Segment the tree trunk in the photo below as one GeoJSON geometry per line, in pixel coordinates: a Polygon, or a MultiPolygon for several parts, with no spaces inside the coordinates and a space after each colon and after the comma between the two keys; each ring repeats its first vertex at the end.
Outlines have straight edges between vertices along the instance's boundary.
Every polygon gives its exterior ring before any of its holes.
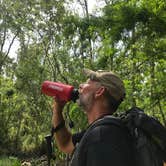
{"type": "MultiPolygon", "coordinates": [[[[155,72],[154,74],[155,71],[154,70],[155,66],[154,59],[152,56],[151,60],[150,65],[151,70],[150,68],[150,77],[151,81],[150,94],[151,94],[150,99],[150,103],[151,101],[150,105],[154,105],[153,104],[155,101],[154,92],[154,88],[155,84],[154,82],[155,76],[155,72]]],[[[152,106],[151,112],[152,110],[152,115],[155,116],[154,106],[153,108],[152,106]]]]}
{"type": "Polygon", "coordinates": [[[15,148],[16,152],[19,151],[19,147],[20,149],[19,144],[19,137],[21,128],[22,114],[21,115],[22,109],[19,113],[18,111],[18,122],[16,135],[15,140],[15,148]]]}
{"type": "MultiPolygon", "coordinates": [[[[136,75],[137,77],[136,72],[136,61],[135,63],[134,59],[136,56],[136,49],[134,48],[131,49],[132,59],[131,58],[132,62],[132,73],[131,80],[132,86],[131,84],[132,88],[132,107],[135,107],[136,106],[135,91],[136,93],[135,80],[136,75]]],[[[135,43],[135,27],[132,32],[132,45],[136,44],[135,43]]]]}

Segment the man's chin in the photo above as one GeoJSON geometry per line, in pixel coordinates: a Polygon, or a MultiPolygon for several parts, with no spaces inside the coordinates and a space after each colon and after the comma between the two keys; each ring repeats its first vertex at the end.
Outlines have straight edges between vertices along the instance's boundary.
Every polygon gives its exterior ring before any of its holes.
{"type": "Polygon", "coordinates": [[[84,106],[79,98],[78,100],[77,98],[76,102],[81,109],[84,109],[84,106]]]}
{"type": "Polygon", "coordinates": [[[80,105],[80,101],[81,100],[77,99],[76,102],[78,105],[79,107],[80,105]]]}

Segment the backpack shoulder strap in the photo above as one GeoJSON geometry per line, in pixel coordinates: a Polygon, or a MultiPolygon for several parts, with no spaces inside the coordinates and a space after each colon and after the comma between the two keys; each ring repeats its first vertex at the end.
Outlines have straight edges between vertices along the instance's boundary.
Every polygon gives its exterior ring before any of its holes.
{"type": "Polygon", "coordinates": [[[82,144],[85,140],[86,142],[86,139],[90,133],[91,133],[94,128],[101,126],[108,126],[113,125],[126,130],[127,129],[123,123],[121,119],[122,118],[111,116],[113,115],[106,115],[108,116],[104,116],[103,118],[97,120],[92,124],[88,127],[85,133],[82,138],[80,143],[82,144]]]}
{"type": "Polygon", "coordinates": [[[87,130],[86,134],[88,135],[88,134],[93,128],[104,125],[113,125],[124,128],[124,125],[121,119],[122,118],[111,116],[113,115],[109,115],[105,116],[103,118],[99,119],[92,124],[87,130]]]}

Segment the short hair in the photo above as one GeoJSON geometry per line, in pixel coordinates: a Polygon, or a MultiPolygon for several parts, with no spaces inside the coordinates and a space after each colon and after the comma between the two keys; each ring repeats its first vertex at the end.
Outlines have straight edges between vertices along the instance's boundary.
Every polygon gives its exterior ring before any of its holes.
{"type": "Polygon", "coordinates": [[[104,95],[105,98],[109,108],[111,109],[109,109],[111,112],[112,115],[115,111],[116,113],[116,111],[123,100],[123,99],[118,100],[118,101],[112,96],[111,95],[108,90],[105,90],[104,95]]]}

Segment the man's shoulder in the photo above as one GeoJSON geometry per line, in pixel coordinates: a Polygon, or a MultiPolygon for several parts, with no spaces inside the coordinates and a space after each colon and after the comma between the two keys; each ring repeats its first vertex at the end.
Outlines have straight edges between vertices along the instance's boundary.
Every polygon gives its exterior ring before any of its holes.
{"type": "Polygon", "coordinates": [[[125,134],[126,136],[127,132],[119,120],[113,117],[105,117],[101,119],[92,124],[87,130],[84,135],[84,139],[85,139],[89,142],[104,141],[108,141],[106,140],[112,141],[110,140],[114,138],[118,139],[121,139],[123,136],[125,139],[125,134]]]}
{"type": "MultiPolygon", "coordinates": [[[[97,164],[102,165],[99,163],[103,162],[107,163],[106,165],[111,162],[112,162],[117,165],[122,165],[123,162],[120,162],[119,159],[125,162],[127,166],[131,165],[127,163],[129,162],[132,153],[131,152],[130,146],[126,136],[126,131],[123,130],[120,126],[113,123],[98,123],[94,124],[94,123],[88,127],[76,149],[75,154],[78,158],[78,160],[82,163],[89,161],[93,161],[91,159],[93,158],[95,162],[95,166],[97,164]],[[120,164],[117,164],[119,160],[120,164]],[[88,155],[88,159],[86,158],[88,155]]],[[[90,163],[89,165],[92,165],[91,162],[90,163]]]]}

